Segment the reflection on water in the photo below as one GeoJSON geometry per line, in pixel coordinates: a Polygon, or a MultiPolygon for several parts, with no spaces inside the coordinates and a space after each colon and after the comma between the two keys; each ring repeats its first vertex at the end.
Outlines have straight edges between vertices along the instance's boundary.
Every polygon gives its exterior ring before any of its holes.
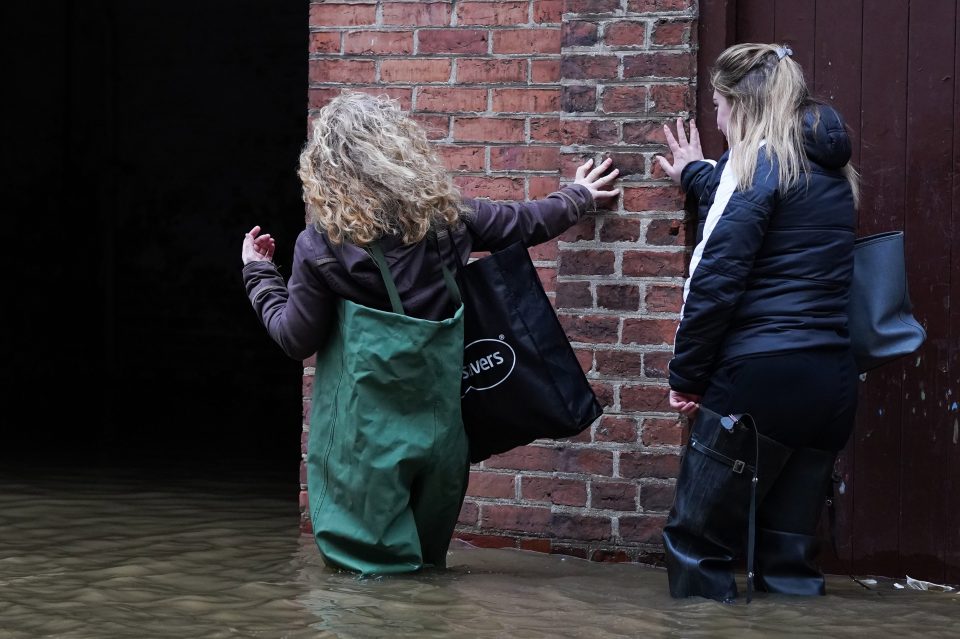
{"type": "Polygon", "coordinates": [[[561,638],[640,637],[899,636],[955,637],[960,611],[959,595],[917,591],[869,590],[846,577],[831,577],[826,598],[799,599],[761,595],[749,606],[726,606],[703,600],[670,600],[664,571],[633,565],[589,563],[581,560],[510,550],[480,550],[457,544],[451,552],[449,570],[407,577],[363,580],[324,568],[310,538],[298,536],[296,488],[255,477],[218,481],[84,473],[49,477],[10,471],[0,474],[0,638],[236,637],[462,637],[561,638]]]}

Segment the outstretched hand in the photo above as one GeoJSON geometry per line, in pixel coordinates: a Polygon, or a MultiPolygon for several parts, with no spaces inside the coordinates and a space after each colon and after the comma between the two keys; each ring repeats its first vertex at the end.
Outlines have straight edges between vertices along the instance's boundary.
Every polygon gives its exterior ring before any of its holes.
{"type": "Polygon", "coordinates": [[[699,136],[695,121],[690,120],[690,135],[688,139],[682,118],[677,118],[677,134],[675,138],[668,124],[663,126],[665,137],[673,159],[669,161],[661,155],[655,156],[662,169],[675,183],[679,184],[682,171],[685,166],[691,162],[704,159],[699,136]]]}
{"type": "Polygon", "coordinates": [[[618,168],[608,172],[612,164],[612,160],[608,158],[591,170],[594,163],[593,159],[588,159],[585,163],[579,166],[576,171],[574,183],[585,186],[590,191],[595,203],[599,204],[611,201],[621,193],[619,188],[607,190],[608,186],[614,181],[619,173],[618,168]]]}
{"type": "Polygon", "coordinates": [[[245,235],[242,246],[242,260],[244,265],[256,261],[271,261],[275,250],[275,241],[269,234],[259,235],[261,228],[259,225],[254,227],[245,235]]]}

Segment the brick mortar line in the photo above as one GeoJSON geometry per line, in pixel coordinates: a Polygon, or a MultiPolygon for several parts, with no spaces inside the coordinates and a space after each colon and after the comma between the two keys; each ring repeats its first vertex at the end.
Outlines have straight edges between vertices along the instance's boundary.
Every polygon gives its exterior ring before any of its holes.
{"type": "MultiPolygon", "coordinates": [[[[622,316],[628,319],[640,319],[675,320],[680,318],[680,311],[646,311],[638,310],[634,311],[596,306],[562,306],[556,309],[558,315],[610,315],[614,317],[622,316]]],[[[563,280],[563,283],[587,282],[593,284],[607,284],[602,280],[563,280]]],[[[627,282],[627,285],[642,286],[644,282],[627,282]]]]}
{"type": "MultiPolygon", "coordinates": [[[[597,344],[596,348],[590,349],[596,352],[610,352],[636,354],[644,354],[671,353],[672,345],[668,344],[613,344],[606,343],[602,344],[597,344]]],[[[640,381],[655,380],[661,380],[665,378],[636,378],[640,381]]],[[[571,342],[571,344],[584,344],[580,342],[571,342]]],[[[673,320],[678,318],[661,318],[673,320]]],[[[633,378],[622,378],[628,381],[633,378]]],[[[611,380],[620,378],[610,377],[611,380]]]]}
{"type": "Polygon", "coordinates": [[[628,45],[609,45],[601,43],[591,45],[574,45],[561,47],[560,56],[593,56],[599,54],[610,56],[616,55],[621,58],[628,57],[636,57],[641,54],[658,53],[667,53],[679,55],[688,55],[692,53],[690,45],[655,45],[651,46],[646,44],[628,45]]]}
{"type": "MultiPolygon", "coordinates": [[[[640,445],[645,446],[640,442],[627,443],[609,442],[584,442],[542,439],[538,439],[526,445],[527,448],[537,450],[598,450],[597,446],[606,451],[608,446],[610,451],[618,451],[623,452],[622,446],[640,445]]],[[[624,417],[630,419],[646,419],[650,418],[661,419],[678,419],[678,414],[674,412],[640,411],[632,411],[624,413],[605,413],[601,416],[611,416],[624,417]]],[[[513,472],[540,472],[549,473],[562,471],[540,471],[533,469],[516,469],[484,466],[482,470],[497,470],[513,472]]],[[[683,445],[674,445],[664,444],[656,448],[670,448],[669,452],[681,449],[683,445]]],[[[587,476],[589,473],[571,473],[566,474],[587,476]]],[[[638,451],[631,449],[626,452],[649,452],[647,451],[638,451]]],[[[660,450],[651,452],[665,452],[660,450]]]]}
{"type": "MultiPolygon", "coordinates": [[[[679,312],[668,312],[662,311],[658,312],[640,311],[642,310],[630,311],[619,309],[611,309],[603,307],[560,307],[556,309],[557,315],[581,315],[602,316],[623,317],[626,319],[644,319],[667,320],[672,321],[679,320],[679,312]]],[[[632,282],[629,284],[639,285],[639,283],[632,282]]],[[[605,282],[591,281],[594,283],[603,283],[605,282]]]]}
{"type": "MultiPolygon", "coordinates": [[[[585,78],[581,79],[571,78],[561,78],[560,82],[560,87],[569,86],[588,86],[597,87],[618,86],[641,87],[664,86],[695,86],[686,76],[671,76],[669,77],[653,77],[649,79],[633,78],[599,79],[593,79],[585,78]]],[[[577,111],[570,111],[571,114],[584,113],[577,111]]]]}
{"type": "MultiPolygon", "coordinates": [[[[626,515],[630,516],[637,515],[661,515],[666,514],[667,510],[647,510],[640,508],[636,511],[618,510],[607,508],[597,508],[585,506],[575,506],[553,503],[541,500],[524,499],[516,500],[505,498],[484,497],[467,494],[467,498],[479,507],[488,506],[506,506],[534,508],[545,510],[549,508],[550,514],[579,515],[596,516],[613,518],[626,515]]],[[[550,535],[549,530],[541,533],[531,531],[526,534],[534,535],[539,534],[550,535]]],[[[583,540],[575,540],[579,543],[590,543],[583,540]]],[[[499,530],[514,530],[512,529],[500,528],[499,530]]]]}
{"type": "MultiPolygon", "coordinates": [[[[585,274],[581,275],[569,274],[558,274],[556,281],[561,282],[579,282],[581,281],[604,284],[614,281],[622,281],[629,284],[660,284],[681,286],[685,283],[686,277],[648,276],[599,275],[585,274]]],[[[543,268],[550,268],[550,266],[545,264],[543,268]]]]}
{"type": "MultiPolygon", "coordinates": [[[[550,471],[541,471],[518,469],[479,469],[474,472],[492,475],[505,476],[520,478],[528,477],[538,479],[555,479],[567,481],[581,481],[585,482],[596,481],[602,481],[606,482],[609,478],[587,473],[556,472],[550,471]]],[[[653,484],[653,480],[662,481],[669,481],[658,478],[635,478],[638,480],[651,480],[637,486],[649,485],[653,484]]],[[[625,479],[617,483],[625,484],[631,481],[625,479]]],[[[671,448],[680,448],[680,446],[674,446],[671,448]]]]}
{"type": "MultiPolygon", "coordinates": [[[[649,378],[635,378],[613,377],[604,376],[596,373],[585,374],[588,380],[597,381],[630,386],[647,386],[655,388],[665,387],[666,380],[652,380],[649,378]]],[[[633,414],[641,414],[646,415],[651,414],[647,411],[638,411],[633,414]]],[[[619,449],[610,449],[613,450],[621,450],[619,449]]]]}
{"type": "MultiPolygon", "coordinates": [[[[468,171],[447,171],[454,177],[490,177],[495,178],[515,176],[516,178],[531,177],[555,177],[557,174],[557,170],[527,170],[505,169],[486,169],[482,172],[468,171]]],[[[517,145],[520,146],[528,146],[526,145],[517,145]]]]}
{"type": "MultiPolygon", "coordinates": [[[[609,517],[612,519],[626,514],[633,515],[646,515],[663,514],[667,511],[650,511],[646,510],[632,511],[617,510],[606,508],[592,508],[562,505],[553,505],[551,508],[551,514],[555,513],[576,515],[577,514],[609,517]]],[[[588,543],[581,539],[579,543],[588,543]]]]}
{"type": "MultiPolygon", "coordinates": [[[[632,442],[570,442],[562,449],[567,450],[578,450],[601,451],[615,453],[636,453],[654,455],[673,455],[679,453],[684,446],[670,444],[648,445],[644,444],[639,439],[632,442]]],[[[603,475],[597,475],[589,472],[555,471],[530,469],[490,468],[483,467],[474,471],[498,475],[515,477],[526,476],[539,479],[553,478],[557,479],[579,481],[597,477],[608,477],[603,475]]],[[[638,477],[637,480],[658,479],[663,478],[652,478],[638,477]]],[[[634,418],[636,414],[623,416],[629,418],[634,418]]],[[[546,446],[537,446],[537,448],[553,448],[546,446]]],[[[637,420],[645,417],[636,417],[637,420]]],[[[657,419],[661,417],[652,417],[657,419]]]]}
{"type": "MultiPolygon", "coordinates": [[[[619,535],[615,538],[600,541],[594,540],[590,541],[568,538],[550,537],[548,532],[536,532],[515,530],[502,528],[492,529],[466,524],[458,524],[456,531],[463,533],[487,533],[481,536],[500,538],[521,543],[526,540],[548,540],[552,549],[582,550],[589,554],[601,551],[618,551],[630,555],[639,552],[645,552],[661,555],[663,551],[662,544],[646,542],[635,542],[623,540],[619,535]]],[[[552,554],[558,554],[596,563],[622,563],[610,561],[595,561],[587,557],[582,557],[578,554],[557,552],[552,554]]],[[[637,557],[627,562],[652,567],[662,564],[640,563],[637,557]]],[[[507,546],[505,548],[523,549],[519,546],[507,546]]]]}
{"type": "MultiPolygon", "coordinates": [[[[626,211],[619,213],[601,211],[591,214],[594,218],[599,220],[622,219],[651,222],[655,221],[672,220],[676,219],[676,216],[672,216],[670,211],[654,211],[648,212],[630,212],[626,211]]],[[[666,186],[671,186],[673,182],[665,183],[659,180],[655,181],[649,180],[642,183],[666,186]]],[[[564,244],[576,244],[571,242],[564,242],[564,244]]],[[[682,209],[676,212],[683,213],[682,209]]]]}
{"type": "Polygon", "coordinates": [[[463,59],[488,61],[533,59],[538,60],[562,60],[563,54],[558,52],[492,53],[459,53],[455,52],[417,53],[329,53],[309,52],[308,61],[325,59],[338,60],[371,60],[375,59],[420,60],[429,60],[444,59],[459,60],[463,59]]]}
{"type": "MultiPolygon", "coordinates": [[[[568,14],[569,18],[559,22],[536,22],[501,24],[452,24],[420,25],[412,23],[386,23],[381,20],[371,23],[351,25],[322,24],[308,24],[308,33],[325,33],[336,32],[351,33],[374,32],[392,32],[413,33],[428,31],[561,31],[565,25],[574,22],[588,22],[598,27],[598,45],[572,45],[563,48],[598,46],[605,36],[606,27],[612,24],[645,23],[650,26],[658,22],[662,24],[670,24],[682,22],[696,22],[696,16],[688,14],[660,12],[656,13],[635,13],[625,16],[585,18],[576,14],[568,14]]],[[[694,47],[693,43],[681,44],[652,45],[660,47],[694,47]]],[[[632,45],[611,45],[615,47],[632,45]]]]}
{"type": "MultiPolygon", "coordinates": [[[[536,83],[508,82],[462,83],[455,80],[404,81],[392,81],[380,80],[371,88],[384,87],[409,88],[424,87],[452,87],[470,89],[479,89],[496,90],[501,88],[514,90],[519,89],[541,90],[556,88],[556,83],[536,83]]],[[[307,88],[324,88],[328,85],[337,87],[341,87],[349,83],[319,82],[311,85],[307,88]],[[323,87],[314,85],[324,85],[323,87]]]]}
{"type": "MultiPolygon", "coordinates": [[[[639,240],[635,242],[605,242],[598,240],[584,240],[580,242],[569,242],[560,248],[560,258],[565,254],[576,253],[583,253],[587,251],[605,251],[613,253],[653,253],[665,255],[671,255],[675,253],[686,253],[686,246],[679,246],[674,250],[652,250],[662,248],[657,245],[643,243],[639,240]]],[[[687,276],[673,275],[619,275],[615,273],[606,274],[594,273],[558,273],[557,277],[569,281],[583,279],[591,281],[601,281],[590,278],[603,278],[614,277],[632,281],[646,281],[651,278],[668,280],[672,283],[682,284],[687,276]],[[573,278],[568,280],[564,278],[573,278]]],[[[545,266],[556,263],[556,260],[543,260],[545,266]]]]}
{"type": "MultiPolygon", "coordinates": [[[[568,253],[583,252],[600,248],[613,252],[622,254],[625,250],[631,250],[637,245],[631,244],[625,247],[623,242],[605,242],[598,240],[585,240],[581,242],[563,242],[562,246],[558,245],[558,248],[568,253]]],[[[682,252],[686,248],[685,246],[667,247],[656,245],[639,245],[642,248],[647,249],[651,252],[669,254],[682,252]]],[[[644,214],[642,213],[632,213],[635,214],[644,214]]]]}

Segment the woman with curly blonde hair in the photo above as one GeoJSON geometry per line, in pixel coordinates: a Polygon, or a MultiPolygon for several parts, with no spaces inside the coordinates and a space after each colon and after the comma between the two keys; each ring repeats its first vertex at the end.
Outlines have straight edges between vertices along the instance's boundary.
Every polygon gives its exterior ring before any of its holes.
{"type": "Polygon", "coordinates": [[[483,200],[463,200],[427,140],[425,132],[390,99],[346,91],[322,108],[313,123],[312,135],[301,155],[299,173],[311,224],[297,238],[289,285],[272,264],[275,240],[255,226],[242,241],[243,278],[251,302],[270,335],[291,358],[303,359],[317,353],[307,458],[309,505],[315,540],[327,564],[370,575],[413,572],[425,566],[442,567],[464,495],[468,472],[468,451],[460,413],[460,383],[463,347],[462,303],[438,245],[449,242],[460,265],[475,251],[496,251],[519,241],[529,247],[556,237],[599,203],[615,198],[620,190],[607,188],[617,175],[607,160],[594,168],[589,161],[578,169],[575,182],[539,201],[500,203],[483,200]]]}

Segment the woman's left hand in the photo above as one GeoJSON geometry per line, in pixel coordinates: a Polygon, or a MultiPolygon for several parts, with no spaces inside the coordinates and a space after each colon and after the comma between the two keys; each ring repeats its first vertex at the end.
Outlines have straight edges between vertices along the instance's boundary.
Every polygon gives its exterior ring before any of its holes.
{"type": "Polygon", "coordinates": [[[670,406],[689,418],[693,418],[699,410],[702,397],[698,395],[689,394],[671,390],[669,393],[669,400],[670,406]]]}
{"type": "Polygon", "coordinates": [[[242,246],[242,260],[244,265],[256,261],[271,261],[275,250],[275,241],[269,234],[259,235],[261,228],[259,225],[254,227],[245,235],[242,246]]]}

